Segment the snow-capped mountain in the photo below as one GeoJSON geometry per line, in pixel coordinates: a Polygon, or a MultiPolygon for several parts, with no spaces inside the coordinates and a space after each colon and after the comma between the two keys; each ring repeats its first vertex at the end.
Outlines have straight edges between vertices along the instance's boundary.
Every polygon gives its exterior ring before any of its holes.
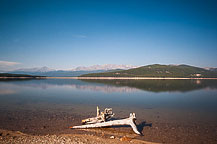
{"type": "Polygon", "coordinates": [[[49,67],[44,66],[44,67],[30,68],[24,68],[15,70],[15,71],[20,72],[46,72],[55,71],[55,69],[47,68],[49,67]]]}
{"type": "Polygon", "coordinates": [[[126,65],[119,65],[111,64],[108,64],[104,65],[95,65],[87,67],[79,67],[69,70],[57,70],[46,67],[47,66],[36,68],[26,68],[18,69],[13,71],[9,71],[8,73],[17,74],[27,74],[31,75],[46,76],[51,76],[55,77],[62,76],[79,76],[84,74],[93,73],[97,73],[109,71],[114,70],[124,70],[132,68],[136,68],[136,66],[126,65]]]}
{"type": "Polygon", "coordinates": [[[138,66],[126,65],[122,65],[110,64],[107,64],[103,65],[95,65],[87,67],[78,67],[74,69],[71,70],[74,71],[86,71],[101,70],[110,70],[121,69],[125,70],[128,69],[135,68],[138,66]]]}
{"type": "MultiPolygon", "coordinates": [[[[86,74],[95,73],[109,72],[113,71],[113,72],[117,71],[130,69],[135,68],[139,67],[138,66],[126,65],[104,64],[106,65],[96,65],[85,67],[79,67],[69,70],[57,70],[46,67],[46,66],[38,68],[25,68],[19,69],[12,71],[8,71],[4,73],[19,74],[25,74],[43,76],[61,77],[64,76],[78,76],[86,74]]],[[[217,68],[203,68],[211,71],[217,71],[217,68]]]]}
{"type": "Polygon", "coordinates": [[[205,67],[204,69],[211,71],[217,71],[217,68],[213,67],[205,67]]]}

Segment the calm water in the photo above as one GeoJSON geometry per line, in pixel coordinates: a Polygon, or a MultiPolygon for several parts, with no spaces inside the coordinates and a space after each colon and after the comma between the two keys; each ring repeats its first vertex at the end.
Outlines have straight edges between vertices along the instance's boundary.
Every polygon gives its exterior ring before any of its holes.
{"type": "Polygon", "coordinates": [[[217,126],[217,80],[84,80],[62,79],[45,79],[43,80],[34,80],[0,81],[0,100],[1,114],[5,111],[10,112],[17,111],[21,112],[26,110],[31,111],[44,110],[42,111],[70,112],[82,116],[80,117],[95,116],[96,106],[100,106],[101,108],[112,107],[114,112],[116,113],[116,117],[128,117],[130,112],[136,112],[138,118],[138,122],[146,121],[153,124],[160,123],[203,125],[217,126]]]}
{"type": "Polygon", "coordinates": [[[46,103],[55,103],[60,105],[65,104],[77,105],[94,106],[98,105],[104,107],[106,106],[111,107],[115,106],[120,108],[125,107],[131,108],[146,109],[162,108],[204,111],[208,113],[211,112],[217,112],[217,80],[84,80],[62,79],[46,79],[44,80],[28,80],[6,81],[0,81],[0,100],[1,106],[7,106],[8,108],[11,106],[23,106],[27,104],[46,103]]]}

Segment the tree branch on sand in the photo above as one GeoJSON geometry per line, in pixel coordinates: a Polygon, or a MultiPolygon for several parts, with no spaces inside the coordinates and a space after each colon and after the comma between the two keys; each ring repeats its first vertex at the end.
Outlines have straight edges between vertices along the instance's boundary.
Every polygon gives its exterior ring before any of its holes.
{"type": "Polygon", "coordinates": [[[119,120],[114,120],[106,121],[115,115],[112,113],[112,109],[110,108],[106,108],[103,113],[102,111],[100,114],[100,111],[98,107],[97,108],[97,116],[92,118],[87,118],[89,119],[82,120],[82,124],[86,124],[87,125],[73,126],[69,128],[76,129],[80,129],[93,128],[106,127],[111,126],[126,125],[130,125],[135,133],[141,135],[141,134],[138,130],[135,123],[136,117],[135,113],[130,113],[130,114],[129,118],[127,118],[119,120]]]}

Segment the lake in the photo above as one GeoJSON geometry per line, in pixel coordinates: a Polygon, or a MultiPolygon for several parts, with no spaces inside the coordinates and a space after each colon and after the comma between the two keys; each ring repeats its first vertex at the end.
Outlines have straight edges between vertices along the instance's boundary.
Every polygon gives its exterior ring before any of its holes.
{"type": "Polygon", "coordinates": [[[92,133],[100,135],[102,133],[117,135],[130,135],[136,138],[155,142],[168,143],[217,143],[217,80],[87,80],[65,79],[43,79],[39,80],[0,80],[0,129],[17,130],[35,135],[39,134],[66,133],[92,133]],[[96,115],[96,106],[99,106],[102,110],[107,107],[112,108],[116,118],[128,118],[131,111],[136,113],[138,127],[144,136],[138,136],[134,134],[130,127],[119,127],[99,129],[94,129],[89,131],[77,130],[72,130],[67,127],[74,125],[80,125],[81,120],[96,115]]]}

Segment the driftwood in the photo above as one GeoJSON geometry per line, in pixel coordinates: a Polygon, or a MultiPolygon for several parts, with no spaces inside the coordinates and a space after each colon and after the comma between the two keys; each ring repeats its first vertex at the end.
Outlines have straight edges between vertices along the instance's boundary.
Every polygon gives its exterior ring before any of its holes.
{"type": "Polygon", "coordinates": [[[112,108],[107,108],[102,112],[100,112],[100,110],[97,105],[97,116],[95,117],[89,118],[82,120],[82,124],[91,124],[105,122],[107,121],[114,116],[114,113],[112,112],[112,108]]]}
{"type": "MultiPolygon", "coordinates": [[[[91,121],[91,124],[76,126],[71,127],[69,128],[76,129],[80,129],[93,128],[106,127],[111,126],[126,125],[130,125],[135,133],[141,135],[141,134],[138,130],[135,123],[136,118],[135,113],[130,113],[130,117],[125,119],[118,120],[106,121],[107,119],[101,119],[100,118],[99,123],[95,118],[97,118],[103,113],[99,114],[99,110],[97,107],[97,117],[93,118],[86,119],[84,119],[89,121],[85,123],[90,123],[91,121]],[[102,120],[106,120],[104,121],[102,120]]],[[[83,119],[82,122],[84,121],[83,119]]]]}

